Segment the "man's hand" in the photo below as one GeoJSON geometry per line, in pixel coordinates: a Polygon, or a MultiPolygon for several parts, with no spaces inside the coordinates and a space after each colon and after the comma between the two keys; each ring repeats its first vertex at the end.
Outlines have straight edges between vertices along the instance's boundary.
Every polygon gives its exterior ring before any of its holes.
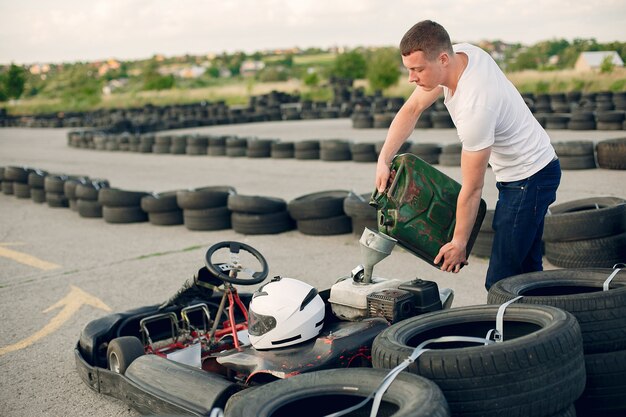
{"type": "Polygon", "coordinates": [[[434,264],[439,264],[443,259],[443,263],[441,266],[441,271],[457,273],[460,271],[462,265],[467,265],[468,263],[466,257],[466,246],[452,240],[452,241],[442,246],[438,254],[434,260],[434,264]]]}
{"type": "Polygon", "coordinates": [[[389,180],[390,174],[390,170],[388,165],[383,160],[379,160],[377,164],[375,185],[378,192],[382,193],[386,188],[389,180]]]}

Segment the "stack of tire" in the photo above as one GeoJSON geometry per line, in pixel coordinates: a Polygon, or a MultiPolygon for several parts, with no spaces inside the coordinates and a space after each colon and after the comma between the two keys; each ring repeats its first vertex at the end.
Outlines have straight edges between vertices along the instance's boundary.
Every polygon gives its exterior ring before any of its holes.
{"type": "Polygon", "coordinates": [[[295,159],[300,160],[315,160],[320,159],[320,144],[319,140],[305,140],[294,143],[294,155],[295,159]]]}
{"type": "Polygon", "coordinates": [[[98,193],[98,201],[102,206],[102,216],[107,223],[119,224],[120,223],[129,223],[144,222],[148,221],[147,213],[141,209],[141,198],[150,193],[139,191],[132,191],[115,188],[101,188],[98,193]]]}
{"type": "Polygon", "coordinates": [[[624,111],[596,111],[596,130],[622,130],[625,117],[624,111]]]}
{"type": "Polygon", "coordinates": [[[187,229],[197,231],[216,230],[231,229],[231,213],[227,206],[228,196],[236,193],[235,188],[228,186],[209,186],[188,190],[181,190],[176,193],[176,198],[177,204],[183,211],[183,218],[184,224],[187,229]]]}
{"type": "Polygon", "coordinates": [[[626,262],[626,200],[616,197],[595,197],[572,201],[552,206],[545,218],[545,222],[543,239],[545,244],[545,255],[549,262],[556,266],[564,268],[577,268],[594,267],[609,268],[618,263],[626,262]]]}
{"type": "Polygon", "coordinates": [[[559,158],[560,165],[562,169],[567,170],[594,169],[596,168],[594,145],[592,141],[571,141],[567,142],[557,142],[552,144],[559,158]]]}
{"type": "Polygon", "coordinates": [[[278,159],[285,159],[294,158],[295,154],[295,148],[293,142],[282,142],[276,141],[271,143],[271,147],[270,154],[271,158],[278,159]]]}
{"type": "Polygon", "coordinates": [[[138,144],[137,152],[142,153],[151,153],[153,149],[153,147],[155,143],[155,136],[151,134],[149,135],[144,135],[140,136],[139,146],[138,144]]]}
{"type": "Polygon", "coordinates": [[[80,182],[76,185],[74,192],[76,199],[76,205],[79,216],[85,218],[103,218],[103,206],[98,200],[100,190],[110,186],[108,180],[94,179],[80,182]]]}
{"type": "Polygon", "coordinates": [[[500,304],[520,295],[524,296],[517,303],[553,306],[567,311],[575,316],[581,328],[583,343],[586,372],[586,388],[576,403],[576,415],[581,417],[626,415],[626,358],[626,270],[598,269],[568,269],[545,271],[524,274],[499,281],[489,289],[488,303],[500,304]],[[614,277],[605,288],[605,283],[610,276],[614,277]]]}
{"type": "Polygon", "coordinates": [[[442,150],[441,146],[431,143],[412,143],[409,148],[408,152],[415,155],[423,160],[429,164],[433,165],[439,163],[439,155],[441,154],[442,150]]]}
{"type": "Polygon", "coordinates": [[[349,195],[349,191],[341,190],[332,190],[313,193],[304,195],[290,201],[287,208],[291,217],[296,220],[297,228],[301,233],[309,235],[333,235],[349,233],[352,231],[352,225],[351,218],[344,213],[343,204],[345,198],[349,195]]]}
{"type": "Polygon", "coordinates": [[[10,182],[4,179],[4,177],[5,167],[0,167],[0,190],[1,188],[3,194],[8,195],[12,194],[13,192],[12,182],[10,182]]]}
{"type": "Polygon", "coordinates": [[[30,186],[30,190],[31,200],[36,203],[45,203],[46,199],[45,200],[44,179],[49,174],[45,171],[36,169],[28,174],[28,185],[30,186]]]}
{"type": "Polygon", "coordinates": [[[352,123],[352,127],[356,129],[360,129],[373,128],[374,122],[374,117],[370,114],[369,110],[358,110],[353,113],[351,117],[352,123]]]}
{"type": "Polygon", "coordinates": [[[432,127],[436,129],[447,129],[454,128],[455,126],[450,115],[446,109],[441,111],[435,111],[431,112],[431,117],[432,127]]]}
{"type": "Polygon", "coordinates": [[[187,141],[188,135],[183,135],[181,136],[173,136],[171,140],[171,144],[170,148],[169,153],[179,155],[185,154],[187,150],[187,141]]]}
{"type": "Polygon", "coordinates": [[[254,139],[247,142],[246,156],[249,158],[269,158],[271,155],[271,147],[274,140],[266,139],[254,139]]]}
{"type": "Polygon", "coordinates": [[[377,155],[374,143],[351,143],[350,146],[350,151],[353,161],[358,162],[377,162],[377,155]]]}
{"type": "Polygon", "coordinates": [[[350,142],[345,140],[337,139],[331,139],[327,140],[321,141],[320,146],[320,159],[326,161],[348,161],[352,159],[352,155],[350,149],[350,142]]]}
{"type": "MultiPolygon", "coordinates": [[[[426,350],[406,368],[405,372],[416,374],[435,382],[443,392],[453,416],[480,416],[487,417],[516,416],[535,417],[574,416],[573,404],[581,395],[585,387],[585,367],[581,329],[572,313],[550,306],[513,303],[508,306],[503,316],[502,341],[489,344],[462,341],[429,343],[425,346],[426,350]]],[[[434,339],[452,336],[485,338],[489,331],[497,328],[496,322],[500,305],[479,305],[440,310],[399,321],[386,328],[375,339],[372,346],[372,364],[374,368],[392,369],[409,357],[420,344],[434,339]]]]}
{"type": "Polygon", "coordinates": [[[580,110],[582,111],[577,111],[571,114],[571,116],[567,124],[567,128],[570,130],[596,130],[596,121],[594,113],[589,111],[584,111],[580,110]]]}
{"type": "Polygon", "coordinates": [[[489,208],[486,212],[478,234],[472,248],[472,255],[482,258],[490,258],[493,244],[493,240],[495,232],[492,226],[495,211],[489,208]]]}
{"type": "Polygon", "coordinates": [[[222,136],[216,136],[214,137],[209,137],[208,143],[207,154],[213,156],[222,156],[226,155],[226,137],[222,136]]]}
{"type": "Polygon", "coordinates": [[[11,192],[4,194],[12,194],[19,198],[31,198],[30,187],[28,183],[28,178],[32,169],[24,167],[14,166],[9,166],[5,168],[3,185],[6,183],[6,189],[11,192]]]}
{"type": "MultiPolygon", "coordinates": [[[[397,154],[402,154],[411,151],[409,151],[412,144],[411,142],[407,140],[407,141],[403,142],[400,148],[397,152],[397,154]]],[[[376,154],[379,155],[385,142],[383,141],[377,141],[375,145],[376,154]]]]}
{"type": "Polygon", "coordinates": [[[545,121],[544,126],[547,129],[567,129],[568,123],[570,119],[570,115],[566,113],[549,113],[544,116],[545,121]]]}
{"type": "Polygon", "coordinates": [[[441,153],[439,156],[439,164],[443,166],[461,166],[461,161],[462,145],[459,143],[455,143],[453,144],[449,144],[442,147],[441,153]]]}
{"type": "Polygon", "coordinates": [[[185,154],[189,155],[207,155],[208,147],[208,138],[204,136],[188,136],[186,142],[185,154]]]}
{"type": "Polygon", "coordinates": [[[142,197],[140,203],[142,210],[147,213],[149,222],[154,225],[168,226],[175,225],[179,225],[183,224],[183,210],[178,206],[177,199],[177,191],[171,191],[158,193],[154,193],[142,197]]]}
{"type": "Polygon", "coordinates": [[[273,234],[285,232],[294,228],[294,223],[287,210],[287,204],[285,200],[279,198],[258,196],[250,196],[235,194],[228,195],[227,206],[231,213],[231,222],[233,230],[239,233],[248,235],[265,234],[273,234]]]}
{"type": "Polygon", "coordinates": [[[159,154],[166,154],[170,153],[170,149],[172,141],[172,137],[168,135],[163,136],[158,136],[155,138],[155,142],[152,148],[152,153],[159,154]]]}
{"type": "Polygon", "coordinates": [[[45,198],[48,205],[50,207],[56,208],[69,207],[69,201],[64,192],[64,182],[71,178],[64,174],[49,174],[44,179],[44,184],[45,198]]]}
{"type": "Polygon", "coordinates": [[[343,209],[346,215],[350,216],[352,227],[352,231],[356,236],[360,236],[365,228],[367,227],[374,230],[378,230],[377,217],[377,209],[368,204],[372,193],[358,194],[351,191],[344,200],[343,205],[343,209]]]}
{"type": "Polygon", "coordinates": [[[64,194],[68,200],[69,208],[73,211],[78,211],[77,204],[77,198],[75,194],[76,186],[80,183],[88,180],[88,178],[70,178],[64,182],[63,186],[63,190],[64,194]]]}
{"type": "Polygon", "coordinates": [[[234,137],[227,137],[225,143],[226,146],[225,151],[225,155],[231,157],[242,157],[246,156],[247,150],[247,144],[248,140],[246,138],[234,137]]]}
{"type": "Polygon", "coordinates": [[[618,138],[616,139],[611,139],[598,142],[596,148],[598,166],[601,168],[607,169],[626,170],[626,138],[618,138]]]}

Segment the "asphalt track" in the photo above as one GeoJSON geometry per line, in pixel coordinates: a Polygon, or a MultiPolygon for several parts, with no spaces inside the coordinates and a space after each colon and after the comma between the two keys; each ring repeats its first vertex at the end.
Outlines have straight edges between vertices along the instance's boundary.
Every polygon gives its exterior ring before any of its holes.
{"type": "MultiPolygon", "coordinates": [[[[146,223],[122,225],[107,224],[101,219],[85,219],[69,209],[54,208],[0,193],[0,414],[4,416],[134,416],[138,414],[120,401],[94,393],[82,383],[75,371],[73,353],[80,331],[88,322],[105,314],[163,301],[204,264],[204,255],[209,246],[222,240],[237,240],[250,244],[264,254],[270,266],[270,276],[279,275],[301,279],[321,288],[326,288],[361,262],[357,235],[317,237],[303,235],[296,231],[276,235],[244,236],[233,231],[193,232],[183,226],[159,227],[146,223]]],[[[205,156],[143,154],[75,149],[67,146],[67,129],[0,129],[0,166],[26,165],[57,173],[79,174],[108,179],[113,187],[156,192],[212,185],[232,185],[241,194],[280,197],[288,201],[302,195],[322,190],[345,189],[364,194],[373,190],[375,164],[369,163],[236,158],[205,156]]],[[[486,295],[483,285],[488,261],[471,257],[468,265],[458,274],[443,273],[397,247],[390,257],[382,261],[373,272],[377,276],[407,280],[417,277],[435,280],[441,286],[455,289],[455,306],[485,303],[486,295]]],[[[263,123],[187,129],[167,133],[224,133],[291,140],[338,138],[362,142],[375,142],[385,139],[385,129],[353,130],[348,119],[263,123]]],[[[594,170],[564,171],[556,203],[594,196],[626,197],[626,171],[594,170]]],[[[553,141],[594,140],[626,136],[626,131],[549,131],[553,141]]],[[[454,130],[417,130],[410,140],[446,144],[457,141],[454,130]]],[[[488,172],[483,196],[489,208],[494,208],[497,197],[493,175],[488,172]]],[[[446,174],[460,181],[460,168],[437,166],[446,174]]]]}

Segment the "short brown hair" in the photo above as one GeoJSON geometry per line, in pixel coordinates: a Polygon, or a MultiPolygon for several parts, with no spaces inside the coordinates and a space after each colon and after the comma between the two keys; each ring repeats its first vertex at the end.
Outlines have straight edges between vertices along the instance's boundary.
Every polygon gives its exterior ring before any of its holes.
{"type": "Polygon", "coordinates": [[[424,20],[416,24],[407,31],[400,42],[400,51],[403,56],[407,56],[416,51],[422,51],[426,55],[427,59],[432,60],[436,59],[441,52],[453,53],[452,45],[447,31],[439,24],[430,20],[424,20]]]}

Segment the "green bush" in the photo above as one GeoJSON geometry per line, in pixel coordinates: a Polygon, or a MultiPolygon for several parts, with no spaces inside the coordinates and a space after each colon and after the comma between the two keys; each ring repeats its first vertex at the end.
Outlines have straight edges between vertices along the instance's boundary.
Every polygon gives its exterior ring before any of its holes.
{"type": "Polygon", "coordinates": [[[400,76],[400,55],[397,49],[393,48],[383,48],[375,51],[369,59],[367,66],[367,78],[372,89],[377,90],[383,90],[396,84],[400,76]]]}
{"type": "Polygon", "coordinates": [[[358,51],[354,50],[349,52],[338,55],[331,71],[332,75],[342,78],[357,79],[365,78],[367,69],[367,63],[365,57],[358,51]]]}

